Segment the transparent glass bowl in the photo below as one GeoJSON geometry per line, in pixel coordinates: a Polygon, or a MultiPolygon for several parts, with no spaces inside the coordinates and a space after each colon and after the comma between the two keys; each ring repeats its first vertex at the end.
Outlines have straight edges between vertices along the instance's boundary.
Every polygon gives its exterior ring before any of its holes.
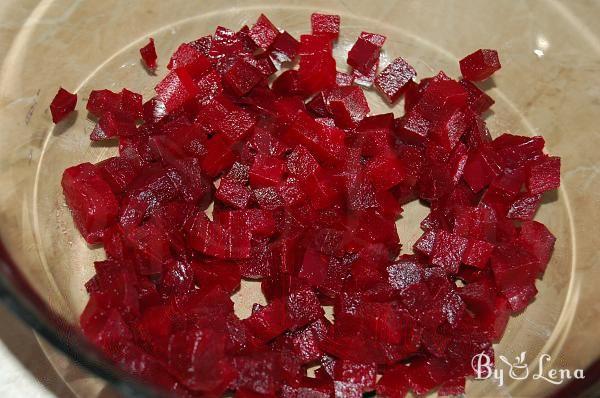
{"type": "MultiPolygon", "coordinates": [[[[555,252],[544,278],[536,284],[540,293],[533,304],[512,320],[496,352],[512,359],[525,350],[531,371],[537,368],[539,354],[548,353],[553,360],[544,367],[587,368],[599,358],[597,301],[600,297],[597,268],[600,179],[598,117],[600,92],[600,45],[598,28],[592,24],[600,12],[598,3],[483,1],[298,1],[80,0],[4,0],[0,6],[0,127],[0,235],[1,279],[5,301],[43,336],[96,376],[113,383],[126,394],[152,394],[106,363],[81,338],[75,325],[87,299],[83,284],[93,275],[92,262],[102,258],[102,250],[89,248],[75,230],[59,184],[64,168],[85,161],[96,162],[117,152],[113,145],[91,145],[88,139],[93,123],[85,117],[84,102],[91,89],[104,88],[119,90],[124,86],[149,96],[159,77],[146,74],[140,64],[138,49],[151,36],[155,38],[162,72],[169,55],[179,44],[213,32],[217,24],[234,28],[253,23],[261,12],[296,36],[310,30],[309,15],[316,10],[342,15],[342,36],[335,50],[339,66],[344,68],[344,55],[362,29],[387,35],[383,57],[402,56],[415,66],[421,78],[443,70],[458,77],[458,59],[478,48],[497,48],[504,68],[486,85],[497,102],[487,120],[493,135],[508,131],[520,134],[544,134],[549,152],[563,157],[562,189],[547,196],[536,218],[546,224],[558,238],[555,252]],[[79,93],[78,113],[56,127],[51,123],[48,106],[59,86],[79,93]]],[[[502,388],[490,380],[469,382],[467,389],[468,396],[513,395],[548,396],[564,386],[537,380],[508,380],[502,388]]],[[[402,243],[415,239],[424,210],[417,203],[408,206],[399,227],[402,243]]],[[[374,113],[391,109],[373,93],[367,93],[374,113]]],[[[236,298],[242,307],[252,300],[251,295],[236,298]]],[[[400,114],[401,104],[392,109],[400,114]]]]}

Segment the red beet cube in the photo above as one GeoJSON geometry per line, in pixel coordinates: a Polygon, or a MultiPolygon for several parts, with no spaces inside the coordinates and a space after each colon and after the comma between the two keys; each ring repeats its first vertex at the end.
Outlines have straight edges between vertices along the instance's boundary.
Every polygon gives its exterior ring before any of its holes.
{"type": "Polygon", "coordinates": [[[366,32],[362,31],[359,37],[368,41],[376,45],[381,48],[384,44],[386,40],[386,36],[385,36],[378,34],[366,32]]]}
{"type": "Polygon", "coordinates": [[[173,70],[181,68],[185,68],[191,76],[197,78],[201,76],[204,72],[208,71],[211,66],[210,60],[200,51],[196,48],[189,44],[183,43],[178,48],[171,58],[167,66],[168,70],[173,70]]]}
{"type": "Polygon", "coordinates": [[[302,92],[299,81],[299,72],[296,70],[287,70],[277,77],[273,82],[272,86],[272,90],[276,93],[283,96],[289,96],[298,95],[302,92]]]}
{"type": "Polygon", "coordinates": [[[154,88],[157,93],[157,99],[163,103],[167,112],[171,112],[181,107],[186,102],[194,97],[198,93],[198,89],[188,72],[184,69],[179,69],[171,72],[154,88]]]}
{"type": "Polygon", "coordinates": [[[461,79],[459,82],[465,89],[467,92],[467,103],[470,109],[479,114],[481,114],[488,110],[495,102],[494,100],[481,90],[474,84],[468,80],[461,79]]]}
{"type": "Polygon", "coordinates": [[[101,117],[107,112],[115,112],[121,109],[122,94],[116,93],[106,89],[104,90],[92,90],[86,104],[86,109],[96,117],[101,117]]]}
{"type": "Polygon", "coordinates": [[[52,119],[54,123],[58,123],[62,120],[69,114],[74,111],[77,101],[77,94],[70,93],[62,88],[60,88],[50,105],[51,115],[52,113],[52,119]]]}
{"type": "Polygon", "coordinates": [[[135,121],[125,119],[122,114],[109,112],[102,116],[90,135],[90,139],[93,141],[99,141],[109,139],[120,136],[126,137],[131,136],[135,136],[137,132],[135,121]]]}
{"type": "Polygon", "coordinates": [[[256,45],[264,50],[271,46],[276,39],[280,32],[267,17],[263,14],[261,14],[258,19],[255,25],[250,29],[249,33],[249,37],[253,40],[256,45]]]}
{"type": "Polygon", "coordinates": [[[227,138],[223,135],[217,135],[206,142],[206,147],[207,155],[202,159],[201,166],[203,171],[208,175],[213,177],[216,176],[233,164],[235,160],[235,156],[232,149],[231,144],[227,138]]]}
{"type": "Polygon", "coordinates": [[[540,273],[544,271],[551,257],[556,239],[546,226],[536,221],[527,221],[522,224],[519,236],[519,240],[528,251],[538,260],[540,273]]]}
{"type": "Polygon", "coordinates": [[[250,170],[250,183],[253,188],[257,188],[278,185],[282,179],[285,172],[285,163],[281,160],[277,158],[268,156],[258,156],[255,160],[250,170]]]}
{"type": "Polygon", "coordinates": [[[465,252],[468,247],[468,240],[458,235],[450,233],[441,229],[436,234],[431,257],[431,263],[442,267],[449,273],[453,274],[457,273],[465,252]]]}
{"type": "Polygon", "coordinates": [[[532,285],[539,271],[539,264],[536,258],[534,257],[522,247],[515,245],[504,245],[498,247],[493,253],[491,261],[492,268],[497,285],[511,303],[512,310],[518,311],[511,301],[511,296],[517,294],[518,289],[522,288],[526,288],[532,285]]]}
{"type": "Polygon", "coordinates": [[[490,243],[484,241],[478,240],[469,240],[466,248],[462,256],[462,261],[464,264],[474,266],[480,268],[485,268],[491,256],[494,246],[490,243]]]}
{"type": "Polygon", "coordinates": [[[248,136],[251,132],[256,122],[254,118],[250,113],[243,110],[235,111],[227,113],[225,117],[218,122],[218,130],[224,134],[231,142],[239,142],[248,136]]]}
{"type": "Polygon", "coordinates": [[[110,185],[114,192],[118,194],[124,191],[133,181],[139,172],[134,165],[125,158],[119,157],[111,157],[97,164],[101,171],[104,178],[110,185]]]}
{"type": "Polygon", "coordinates": [[[286,300],[286,308],[289,325],[290,328],[295,329],[302,327],[320,318],[325,314],[316,295],[312,289],[308,288],[301,288],[301,289],[291,292],[286,300]]]}
{"type": "Polygon", "coordinates": [[[354,79],[353,75],[350,75],[346,73],[337,71],[339,72],[336,72],[336,85],[341,87],[345,86],[349,86],[353,84],[354,79]]]}
{"type": "Polygon", "coordinates": [[[480,49],[460,60],[460,68],[462,76],[466,79],[472,81],[479,81],[484,80],[491,76],[493,73],[501,68],[497,52],[496,50],[480,49]]]}
{"type": "Polygon", "coordinates": [[[252,194],[248,187],[238,182],[227,179],[222,179],[216,193],[216,198],[231,207],[242,209],[247,207],[249,203],[252,194]]]}
{"type": "Polygon", "coordinates": [[[150,38],[148,44],[140,49],[140,53],[143,61],[145,65],[148,69],[152,70],[156,69],[157,65],[157,55],[154,43],[154,39],[150,38]]]}
{"type": "Polygon", "coordinates": [[[243,59],[238,59],[223,77],[224,81],[231,87],[235,94],[241,96],[246,94],[263,79],[263,76],[259,70],[243,59]]]}
{"type": "MultiPolygon", "coordinates": [[[[361,393],[374,390],[376,378],[376,365],[373,363],[358,363],[347,360],[339,360],[335,362],[334,369],[334,381],[345,383],[343,390],[357,388],[361,393]]],[[[338,388],[336,385],[336,392],[338,388]]]]}
{"type": "Polygon", "coordinates": [[[413,67],[408,64],[403,58],[396,58],[377,76],[374,83],[377,89],[386,99],[390,103],[395,102],[402,94],[408,82],[412,80],[416,76],[416,72],[413,67]]]}
{"type": "Polygon", "coordinates": [[[338,125],[346,127],[354,126],[364,118],[370,111],[366,98],[362,89],[355,86],[348,86],[346,87],[337,87],[329,90],[326,96],[326,104],[329,111],[332,114],[338,125]]]}
{"type": "Polygon", "coordinates": [[[119,206],[111,187],[103,178],[100,170],[95,166],[89,163],[84,163],[64,171],[61,183],[67,204],[71,210],[76,227],[88,243],[93,244],[101,242],[105,230],[116,221],[119,206]]]}
{"type": "Polygon", "coordinates": [[[292,36],[288,32],[283,32],[278,35],[273,43],[270,48],[270,52],[269,54],[271,58],[274,61],[278,63],[291,62],[295,59],[298,53],[299,42],[292,36]]]}
{"type": "Polygon", "coordinates": [[[406,168],[400,160],[392,154],[380,156],[372,160],[367,167],[367,174],[376,188],[382,190],[387,190],[399,184],[407,178],[407,173],[406,168]]]}
{"type": "Polygon", "coordinates": [[[511,219],[525,221],[532,220],[541,202],[541,194],[533,195],[526,193],[520,193],[512,203],[508,210],[507,217],[511,219]]]}
{"type": "Polygon", "coordinates": [[[334,86],[336,81],[336,68],[335,61],[329,52],[322,51],[312,54],[301,55],[299,70],[299,75],[301,87],[309,93],[317,92],[334,86]]]}
{"type": "Polygon", "coordinates": [[[559,157],[545,157],[538,161],[536,161],[529,167],[527,179],[527,185],[528,191],[532,194],[539,194],[556,189],[560,186],[560,168],[561,162],[559,157]]]}
{"type": "Polygon", "coordinates": [[[322,35],[327,36],[330,40],[335,40],[339,37],[340,23],[340,15],[330,15],[324,14],[314,13],[311,15],[311,19],[312,35],[322,35]]]}
{"type": "Polygon", "coordinates": [[[431,123],[416,110],[411,110],[400,118],[396,120],[394,129],[396,134],[404,143],[411,144],[420,144],[424,142],[430,131],[431,127],[431,123]]]}
{"type": "Polygon", "coordinates": [[[256,311],[248,318],[244,322],[249,329],[258,337],[266,341],[272,339],[285,331],[287,327],[288,323],[286,304],[282,299],[275,299],[266,306],[261,308],[256,311]]]}
{"type": "Polygon", "coordinates": [[[431,131],[431,139],[448,151],[451,151],[458,143],[460,139],[467,131],[467,122],[465,113],[460,110],[455,110],[441,117],[431,131]]]}
{"type": "Polygon", "coordinates": [[[364,74],[368,74],[373,66],[379,58],[381,46],[374,43],[360,36],[348,53],[347,63],[364,74]]]}
{"type": "Polygon", "coordinates": [[[490,184],[493,178],[500,174],[500,168],[493,152],[489,148],[481,147],[470,154],[464,169],[464,178],[474,192],[478,192],[485,187],[490,184]]]}

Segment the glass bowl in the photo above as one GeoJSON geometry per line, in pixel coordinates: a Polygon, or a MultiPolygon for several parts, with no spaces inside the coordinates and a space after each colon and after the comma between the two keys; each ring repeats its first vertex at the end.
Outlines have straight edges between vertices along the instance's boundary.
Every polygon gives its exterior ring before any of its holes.
{"type": "MultiPolygon", "coordinates": [[[[549,152],[563,157],[562,189],[544,197],[544,204],[535,218],[545,223],[558,238],[554,255],[543,278],[537,284],[539,296],[523,313],[511,319],[502,342],[496,345],[496,352],[511,359],[526,351],[526,363],[532,372],[539,370],[541,355],[548,354],[552,360],[542,363],[543,368],[590,369],[600,354],[596,327],[600,326],[597,302],[600,298],[598,260],[600,169],[597,152],[600,147],[600,134],[596,117],[600,112],[600,32],[595,20],[600,13],[599,3],[550,1],[522,2],[489,0],[457,1],[291,1],[87,0],[4,0],[0,6],[0,52],[1,56],[0,89],[0,221],[0,271],[3,300],[46,339],[96,378],[113,383],[124,395],[150,396],[156,391],[129,378],[104,361],[80,336],[76,324],[87,299],[84,284],[93,274],[92,262],[103,258],[102,250],[88,247],[75,229],[59,184],[64,168],[85,161],[96,162],[117,152],[115,146],[90,144],[88,137],[93,125],[82,110],[89,91],[100,87],[118,91],[124,86],[149,96],[159,77],[146,74],[140,64],[138,49],[152,36],[156,41],[161,73],[169,56],[180,43],[211,33],[218,24],[236,29],[253,22],[262,11],[295,36],[310,30],[309,15],[316,10],[342,15],[342,34],[335,51],[339,67],[345,67],[344,55],[362,29],[387,35],[383,59],[402,55],[424,78],[443,70],[455,77],[459,75],[457,60],[478,48],[497,48],[504,68],[485,84],[497,103],[486,120],[494,136],[506,131],[524,135],[543,134],[549,152]],[[59,86],[79,93],[79,111],[57,126],[52,125],[48,107],[59,86]]],[[[507,378],[502,385],[492,379],[468,382],[467,396],[549,396],[563,390],[568,381],[558,384],[530,378],[522,380],[507,378]]],[[[402,242],[408,244],[418,236],[418,223],[426,210],[416,203],[408,205],[398,226],[402,242]]],[[[237,311],[244,313],[257,298],[256,288],[247,284],[235,298],[237,311]]],[[[389,109],[374,92],[367,93],[374,113],[392,109],[400,114],[401,104],[389,109]]],[[[594,381],[593,372],[585,381],[594,381]]]]}

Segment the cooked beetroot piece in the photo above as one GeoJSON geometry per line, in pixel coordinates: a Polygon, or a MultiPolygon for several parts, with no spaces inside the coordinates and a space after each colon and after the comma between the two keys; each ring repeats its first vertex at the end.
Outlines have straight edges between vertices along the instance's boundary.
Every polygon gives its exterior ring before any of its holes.
{"type": "Polygon", "coordinates": [[[527,188],[531,194],[540,194],[548,191],[557,189],[560,184],[560,158],[556,157],[544,157],[543,159],[537,160],[530,166],[528,171],[527,188]]]}
{"type": "Polygon", "coordinates": [[[263,79],[261,72],[254,66],[244,60],[240,59],[235,63],[223,77],[224,81],[231,87],[235,94],[240,96],[246,94],[263,79]]]}
{"type": "Polygon", "coordinates": [[[355,68],[352,72],[352,81],[359,85],[366,87],[371,87],[373,84],[376,78],[379,65],[379,61],[377,61],[372,67],[368,73],[364,74],[355,68]]]}
{"type": "Polygon", "coordinates": [[[467,102],[469,107],[476,113],[480,114],[486,111],[495,103],[494,100],[481,90],[474,84],[468,80],[461,79],[459,83],[464,87],[468,94],[467,102]]]}
{"type": "Polygon", "coordinates": [[[366,98],[362,89],[355,86],[349,86],[345,87],[337,87],[328,91],[326,95],[326,104],[327,108],[332,115],[339,126],[345,127],[349,127],[354,125],[361,121],[370,111],[366,98]]]}
{"type": "Polygon", "coordinates": [[[379,58],[381,46],[374,43],[363,37],[360,36],[348,53],[347,63],[364,74],[368,74],[379,58]]]}
{"type": "Polygon", "coordinates": [[[340,15],[329,15],[325,14],[313,13],[311,16],[311,20],[312,34],[322,35],[326,36],[332,40],[336,40],[339,36],[340,24],[340,15]]]}
{"type": "Polygon", "coordinates": [[[497,52],[496,50],[480,49],[460,60],[460,68],[462,76],[466,79],[472,81],[479,81],[484,80],[491,76],[493,73],[501,68],[497,52]]]}
{"type": "Polygon", "coordinates": [[[148,44],[140,49],[140,53],[145,66],[151,70],[155,70],[157,67],[157,55],[154,43],[154,39],[150,38],[148,44]]]}
{"type": "Polygon", "coordinates": [[[52,113],[52,119],[54,123],[58,123],[61,121],[72,112],[74,111],[77,101],[77,94],[72,94],[62,88],[60,88],[50,105],[51,115],[52,113]]]}
{"type": "Polygon", "coordinates": [[[258,19],[255,25],[250,29],[249,33],[249,37],[253,40],[256,45],[264,50],[271,46],[279,34],[280,32],[264,14],[261,14],[258,19]]]}
{"type": "Polygon", "coordinates": [[[281,64],[285,62],[292,62],[296,57],[298,52],[299,42],[292,36],[287,32],[283,32],[277,36],[275,40],[270,47],[270,57],[275,61],[281,64]]]}
{"type": "Polygon", "coordinates": [[[198,94],[198,88],[189,74],[185,69],[178,69],[169,73],[155,88],[157,95],[157,99],[164,105],[167,112],[171,112],[181,107],[184,103],[193,98],[198,94]]]}
{"type": "Polygon", "coordinates": [[[400,97],[408,82],[412,80],[416,75],[414,68],[401,58],[396,58],[377,76],[374,83],[377,89],[386,99],[389,103],[393,103],[400,97]]]}
{"type": "Polygon", "coordinates": [[[116,219],[119,205],[110,186],[104,179],[99,169],[90,163],[84,163],[65,170],[61,183],[67,204],[71,210],[76,226],[88,243],[92,244],[101,242],[104,232],[116,219]]]}
{"type": "Polygon", "coordinates": [[[107,260],[94,263],[95,276],[84,285],[91,297],[79,320],[85,335],[122,369],[177,396],[299,397],[360,397],[374,392],[383,397],[427,394],[437,388],[439,394],[464,394],[465,378],[473,374],[471,359],[481,351],[493,356],[492,344],[501,338],[511,314],[524,310],[537,294],[535,283],[549,264],[556,239],[544,225],[533,220],[543,194],[560,186],[560,159],[544,153],[544,138],[503,134],[492,140],[482,115],[494,101],[473,83],[499,67],[478,52],[461,62],[464,80],[456,81],[442,72],[416,83],[414,69],[399,57],[377,76],[380,52],[386,36],[363,31],[348,55],[352,73],[337,72],[332,50],[339,35],[339,16],[312,14],[312,34],[301,35],[299,42],[261,15],[254,26],[233,30],[218,26],[214,34],[180,45],[171,57],[163,80],[156,87],[156,96],[144,102],[135,92],[91,91],[86,109],[99,120],[91,135],[92,140],[118,139],[119,154],[93,165],[87,162],[64,171],[62,186],[76,226],[88,243],[104,245],[107,260]],[[423,200],[431,210],[420,224],[423,232],[412,248],[402,247],[396,224],[406,202],[423,200]],[[242,285],[242,279],[259,281],[267,303],[253,305],[251,315],[242,320],[236,315],[231,297],[242,285]],[[405,113],[372,115],[363,88],[373,84],[389,104],[405,96],[405,113]],[[299,68],[276,71],[299,56],[299,68]],[[333,306],[334,323],[326,320],[324,306],[333,306]],[[306,376],[306,368],[317,364],[314,378],[306,376]]]}
{"type": "Polygon", "coordinates": [[[386,37],[382,35],[374,33],[372,33],[366,32],[362,31],[359,37],[368,41],[372,43],[381,48],[384,44],[386,40],[386,37]]]}

